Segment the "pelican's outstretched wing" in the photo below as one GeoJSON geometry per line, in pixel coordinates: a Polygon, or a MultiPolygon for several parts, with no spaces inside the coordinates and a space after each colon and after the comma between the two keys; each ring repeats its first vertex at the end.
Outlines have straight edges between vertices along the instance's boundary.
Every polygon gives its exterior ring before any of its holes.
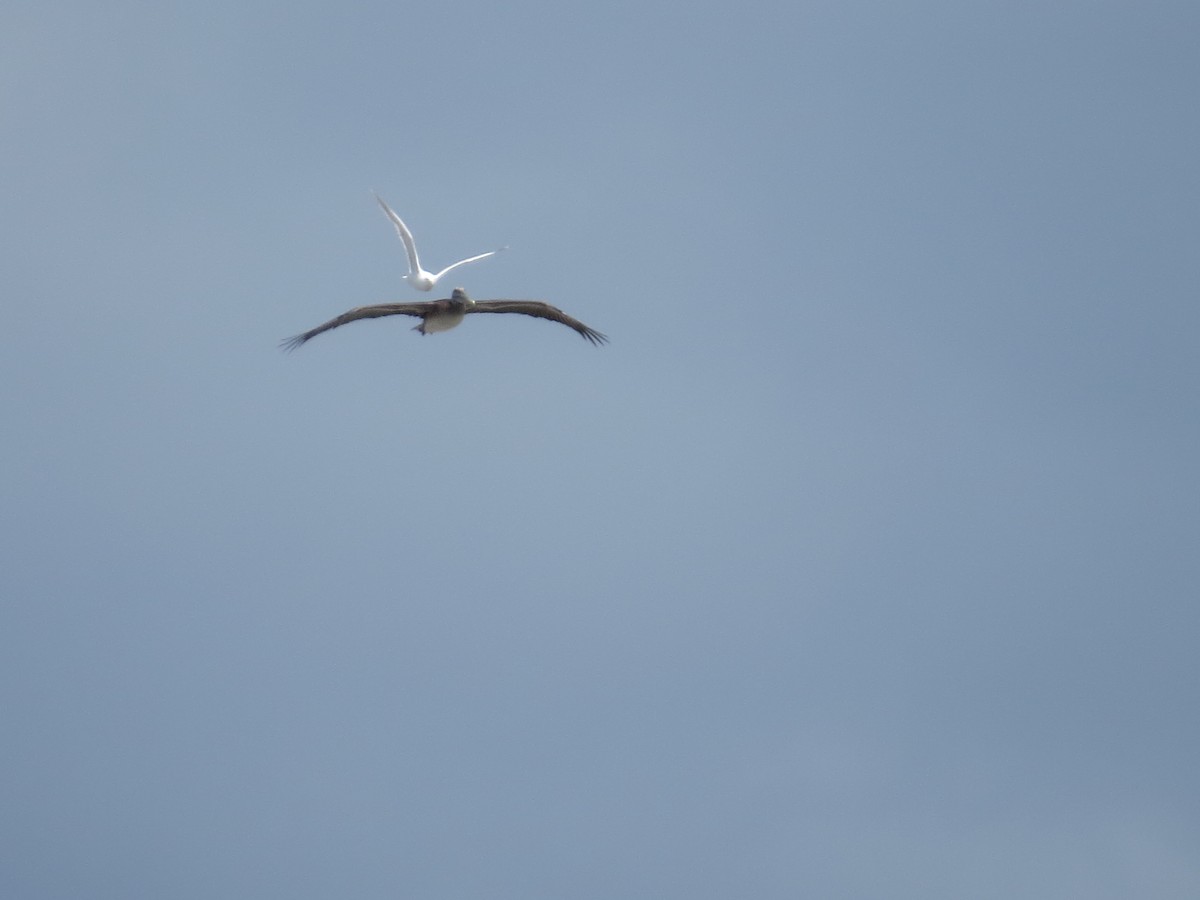
{"type": "Polygon", "coordinates": [[[394,315],[424,316],[434,304],[430,302],[417,302],[415,303],[393,303],[365,306],[352,309],[306,332],[296,335],[281,342],[280,347],[287,351],[292,351],[314,337],[324,332],[356,320],[394,315]]]}
{"type": "Polygon", "coordinates": [[[569,316],[559,309],[545,302],[528,300],[481,300],[468,307],[466,313],[513,313],[542,318],[561,323],[573,329],[592,344],[597,345],[607,342],[608,338],[603,334],[589,327],[569,316]]]}

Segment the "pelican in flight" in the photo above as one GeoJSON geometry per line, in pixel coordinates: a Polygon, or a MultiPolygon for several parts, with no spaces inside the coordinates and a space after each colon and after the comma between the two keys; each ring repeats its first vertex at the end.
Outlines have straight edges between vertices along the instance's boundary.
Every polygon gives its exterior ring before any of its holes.
{"type": "Polygon", "coordinates": [[[375,194],[375,198],[396,229],[405,247],[410,271],[403,278],[413,287],[422,291],[430,291],[437,282],[450,271],[460,266],[489,257],[507,248],[501,248],[461,260],[445,268],[436,274],[428,272],[421,267],[412,233],[403,221],[385,202],[379,195],[375,194]]]}
{"type": "Polygon", "coordinates": [[[516,313],[558,322],[573,329],[595,346],[608,341],[606,336],[571,317],[552,305],[541,301],[501,299],[476,301],[470,298],[462,288],[455,288],[450,298],[431,301],[404,303],[388,303],[354,308],[310,330],[287,339],[280,344],[287,352],[295,349],[319,334],[357,320],[394,315],[407,315],[417,317],[422,320],[413,330],[426,334],[449,330],[459,325],[467,314],[484,313],[516,313]]]}

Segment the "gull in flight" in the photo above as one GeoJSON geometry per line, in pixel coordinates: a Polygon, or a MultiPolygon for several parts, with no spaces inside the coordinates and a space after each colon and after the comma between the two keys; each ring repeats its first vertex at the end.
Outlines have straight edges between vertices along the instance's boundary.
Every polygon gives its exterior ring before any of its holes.
{"type": "Polygon", "coordinates": [[[357,320],[394,315],[407,315],[417,317],[423,320],[413,329],[423,334],[449,330],[460,324],[466,315],[478,313],[516,313],[558,322],[573,329],[595,346],[608,341],[606,336],[571,317],[552,305],[541,301],[500,299],[476,301],[470,298],[462,288],[455,288],[450,298],[431,301],[404,303],[388,303],[354,308],[310,330],[287,339],[280,344],[282,348],[290,352],[319,334],[357,320]]]}
{"type": "Polygon", "coordinates": [[[417,251],[412,234],[401,218],[391,209],[379,195],[375,193],[375,198],[395,227],[405,247],[410,271],[404,277],[415,289],[429,292],[437,282],[450,271],[460,266],[489,257],[507,248],[501,248],[461,260],[434,274],[423,269],[420,264],[417,251]]]}

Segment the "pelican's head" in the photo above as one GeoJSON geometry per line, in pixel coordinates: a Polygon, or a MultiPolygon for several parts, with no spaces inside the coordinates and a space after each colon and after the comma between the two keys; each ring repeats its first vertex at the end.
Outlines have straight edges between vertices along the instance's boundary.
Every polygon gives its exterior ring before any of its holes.
{"type": "Polygon", "coordinates": [[[451,298],[452,302],[464,304],[466,306],[473,306],[475,302],[472,298],[469,297],[464,289],[460,287],[457,287],[453,289],[451,298]]]}

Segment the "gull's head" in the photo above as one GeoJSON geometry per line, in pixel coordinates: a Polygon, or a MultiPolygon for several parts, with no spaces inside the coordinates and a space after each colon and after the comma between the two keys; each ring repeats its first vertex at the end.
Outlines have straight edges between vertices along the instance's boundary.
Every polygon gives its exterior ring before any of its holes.
{"type": "Polygon", "coordinates": [[[469,306],[474,305],[475,301],[469,297],[464,289],[460,287],[455,287],[452,292],[451,300],[456,303],[461,303],[469,306]]]}

